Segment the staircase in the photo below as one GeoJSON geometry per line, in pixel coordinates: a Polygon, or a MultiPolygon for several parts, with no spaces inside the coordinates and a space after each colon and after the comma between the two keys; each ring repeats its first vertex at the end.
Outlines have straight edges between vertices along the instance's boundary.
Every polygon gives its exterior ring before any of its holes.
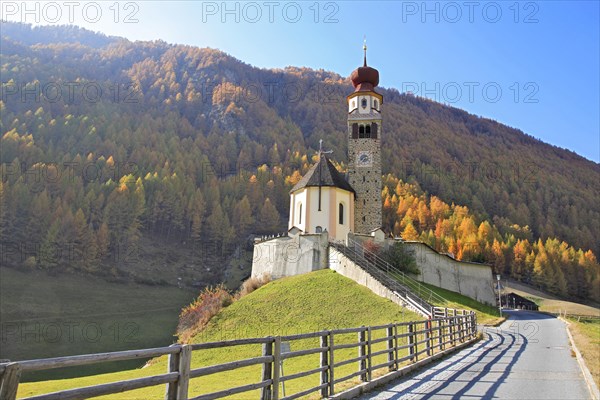
{"type": "Polygon", "coordinates": [[[433,318],[434,310],[432,303],[439,305],[444,305],[446,300],[417,281],[409,277],[402,271],[389,263],[376,254],[366,249],[359,243],[350,239],[347,246],[342,243],[334,242],[330,242],[330,246],[345,256],[391,291],[397,296],[411,309],[427,318],[433,318]]]}

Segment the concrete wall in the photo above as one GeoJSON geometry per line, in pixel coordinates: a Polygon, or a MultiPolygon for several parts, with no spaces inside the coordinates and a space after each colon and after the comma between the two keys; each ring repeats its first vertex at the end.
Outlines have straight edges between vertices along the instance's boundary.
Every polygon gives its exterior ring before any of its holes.
{"type": "Polygon", "coordinates": [[[458,261],[444,254],[440,254],[425,244],[420,242],[404,242],[407,247],[415,256],[418,268],[421,272],[420,276],[414,277],[419,281],[459,293],[483,303],[494,305],[496,304],[496,298],[494,290],[494,284],[491,266],[485,264],[465,262],[458,261]]]}
{"type": "MultiPolygon", "coordinates": [[[[422,274],[412,277],[416,280],[462,294],[485,304],[496,305],[496,295],[494,291],[494,279],[491,266],[479,263],[463,262],[454,259],[445,254],[441,254],[422,242],[410,241],[404,241],[407,248],[412,251],[416,259],[417,266],[422,274]]],[[[349,238],[363,245],[366,241],[373,240],[384,249],[388,248],[393,245],[397,240],[378,237],[370,237],[366,235],[351,234],[349,238]]]]}
{"type": "Polygon", "coordinates": [[[326,232],[322,234],[304,235],[295,235],[276,238],[254,244],[254,249],[252,271],[252,277],[259,277],[267,275],[272,279],[276,279],[287,276],[291,276],[327,268],[328,264],[327,254],[328,244],[328,236],[326,232]]]}

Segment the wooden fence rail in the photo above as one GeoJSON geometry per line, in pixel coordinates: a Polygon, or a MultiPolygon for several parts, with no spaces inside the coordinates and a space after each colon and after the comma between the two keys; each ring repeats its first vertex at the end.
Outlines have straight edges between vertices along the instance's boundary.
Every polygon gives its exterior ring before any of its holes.
{"type": "Polygon", "coordinates": [[[158,385],[166,385],[165,400],[189,400],[189,383],[191,379],[257,365],[262,367],[258,382],[205,394],[192,398],[199,400],[210,400],[258,390],[262,400],[291,400],[317,392],[324,398],[335,395],[336,386],[355,378],[363,382],[371,381],[375,371],[381,370],[385,372],[398,370],[403,363],[414,363],[469,340],[474,339],[477,333],[476,316],[472,311],[442,309],[435,309],[435,318],[423,321],[396,323],[378,326],[350,328],[284,336],[244,339],[186,345],[176,344],[168,347],[12,362],[0,364],[0,399],[15,400],[22,372],[92,364],[103,362],[169,355],[168,370],[164,374],[61,391],[27,398],[31,400],[81,399],[117,393],[158,385]],[[261,345],[263,354],[256,357],[197,368],[191,368],[192,352],[201,350],[249,345],[261,345]],[[319,356],[310,369],[282,376],[282,361],[311,355],[319,356]],[[319,375],[319,384],[292,394],[280,393],[284,383],[311,375],[319,375]],[[312,347],[290,352],[290,342],[311,339],[319,342],[312,347]],[[340,351],[355,348],[357,356],[349,359],[339,359],[340,351]],[[348,374],[347,365],[357,365],[355,371],[348,374]],[[347,342],[349,335],[355,335],[356,341],[347,342]],[[286,344],[288,351],[282,351],[282,343],[286,344]]]}

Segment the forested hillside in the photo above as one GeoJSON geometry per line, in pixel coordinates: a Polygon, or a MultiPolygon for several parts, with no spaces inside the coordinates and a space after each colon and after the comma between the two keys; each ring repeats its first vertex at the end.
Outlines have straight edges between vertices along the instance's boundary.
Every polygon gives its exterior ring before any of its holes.
{"type": "MultiPolygon", "coordinates": [[[[3,23],[0,57],[2,86],[0,131],[2,172],[0,233],[4,250],[3,262],[17,267],[85,271],[116,276],[126,269],[129,254],[142,240],[151,243],[174,243],[195,253],[199,247],[215,256],[203,259],[218,280],[220,265],[248,235],[281,232],[287,228],[288,191],[311,164],[320,138],[343,169],[346,159],[346,95],[352,90],[349,80],[331,72],[290,67],[283,70],[257,69],[217,50],[155,42],[133,42],[66,27],[31,28],[26,25],[3,23]]],[[[563,295],[598,298],[599,268],[596,255],[600,250],[600,165],[569,151],[546,144],[515,129],[456,109],[389,89],[379,89],[384,97],[383,154],[386,185],[383,192],[385,227],[396,234],[426,240],[441,251],[451,252],[460,258],[494,263],[498,271],[531,281],[563,295]]]]}

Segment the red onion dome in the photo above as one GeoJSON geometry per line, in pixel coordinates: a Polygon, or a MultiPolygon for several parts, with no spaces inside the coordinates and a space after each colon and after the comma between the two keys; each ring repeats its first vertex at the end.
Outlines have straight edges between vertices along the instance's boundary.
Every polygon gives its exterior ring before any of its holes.
{"type": "Polygon", "coordinates": [[[379,74],[378,70],[368,66],[364,66],[358,68],[352,72],[350,78],[355,89],[355,91],[371,91],[378,85],[379,81],[379,74]]]}

